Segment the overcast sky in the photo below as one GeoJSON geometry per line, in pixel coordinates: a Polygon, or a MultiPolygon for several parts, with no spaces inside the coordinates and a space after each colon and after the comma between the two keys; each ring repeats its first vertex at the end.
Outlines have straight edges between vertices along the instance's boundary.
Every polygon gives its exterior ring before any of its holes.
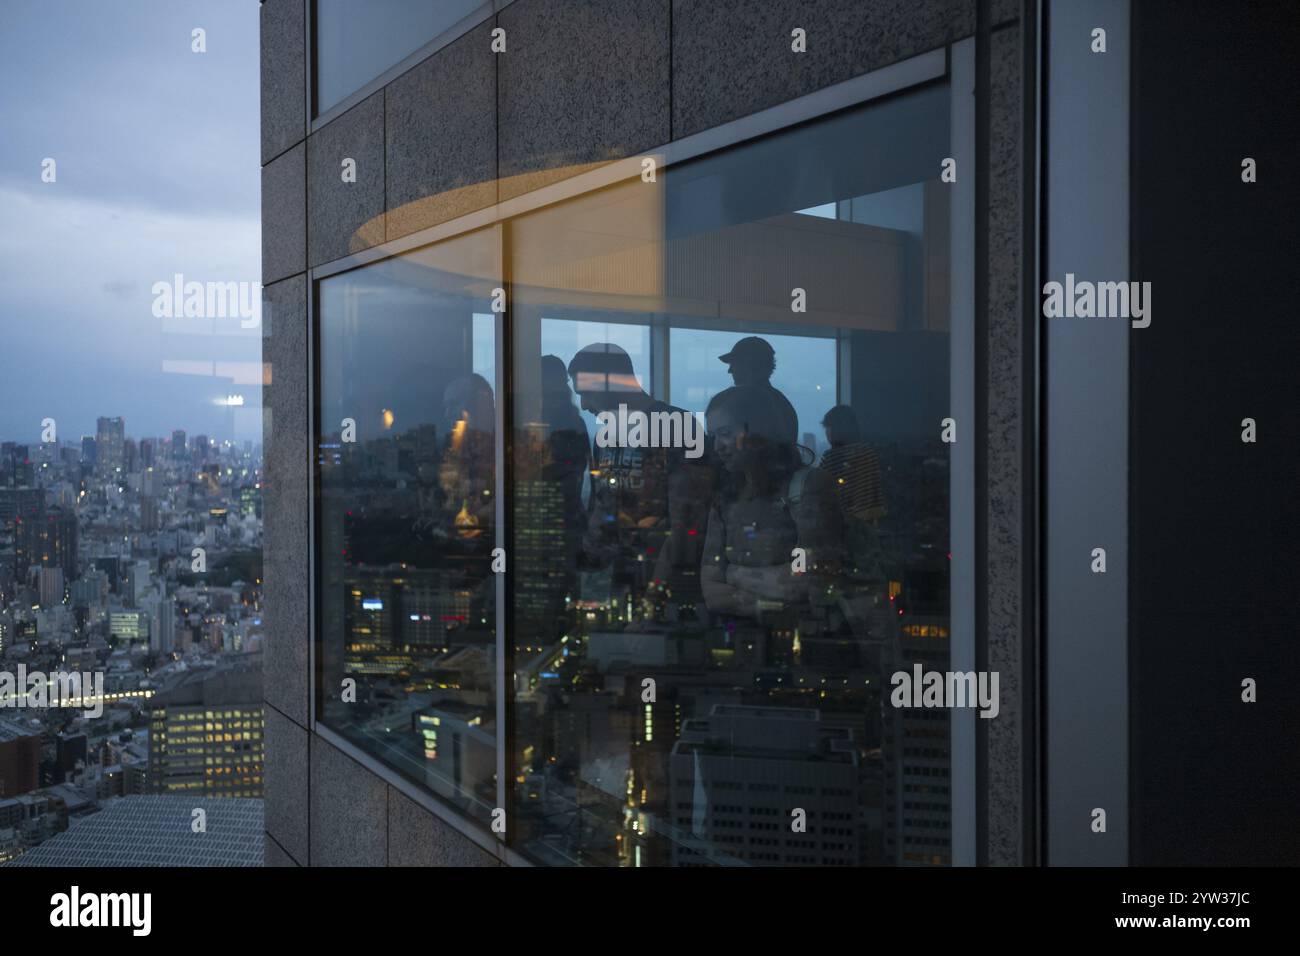
{"type": "Polygon", "coordinates": [[[0,0],[0,439],[35,442],[44,418],[55,418],[61,441],[95,433],[95,417],[121,415],[134,438],[168,434],[176,427],[213,437],[260,440],[260,329],[241,329],[239,319],[160,319],[153,316],[151,286],[178,273],[192,281],[260,281],[260,182],[258,2],[249,0],[0,0]],[[191,31],[205,29],[207,53],[191,52],[191,31]],[[57,182],[42,183],[42,161],[56,160],[57,182]],[[216,404],[231,393],[245,397],[242,410],[216,404]]]}

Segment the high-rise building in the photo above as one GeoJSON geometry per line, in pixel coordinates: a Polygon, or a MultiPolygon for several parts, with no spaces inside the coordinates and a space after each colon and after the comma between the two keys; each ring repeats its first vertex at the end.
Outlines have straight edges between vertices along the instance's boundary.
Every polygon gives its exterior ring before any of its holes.
{"type": "Polygon", "coordinates": [[[0,471],[4,475],[0,485],[12,488],[22,488],[34,486],[35,470],[27,445],[11,442],[4,442],[0,447],[0,471]]]}
{"type": "Polygon", "coordinates": [[[96,466],[99,473],[107,478],[124,472],[125,465],[124,452],[124,420],[120,417],[100,417],[97,421],[96,450],[96,466]]]}
{"type": "Polygon", "coordinates": [[[72,582],[69,588],[71,602],[74,607],[79,606],[90,608],[98,608],[103,606],[107,599],[109,591],[109,581],[108,576],[102,569],[95,568],[82,575],[79,580],[72,582]]]}
{"type": "Polygon", "coordinates": [[[173,430],[171,440],[171,457],[173,461],[185,461],[188,457],[186,434],[185,430],[173,430]]]}
{"type": "Polygon", "coordinates": [[[209,669],[188,672],[151,698],[149,749],[149,786],[152,793],[184,793],[199,796],[256,797],[262,796],[263,754],[263,720],[261,662],[257,655],[222,662],[209,669]]]}
{"type": "Polygon", "coordinates": [[[128,568],[129,582],[128,593],[133,606],[139,607],[141,600],[153,582],[153,567],[151,562],[147,560],[137,560],[128,568]]]}
{"type": "Polygon", "coordinates": [[[94,468],[97,462],[97,448],[95,436],[82,436],[81,447],[80,460],[82,464],[94,468]]]}
{"type": "MultiPolygon", "coordinates": [[[[735,860],[750,865],[856,866],[860,861],[858,748],[847,729],[823,723],[818,710],[716,704],[707,718],[687,719],[672,755],[672,819],[675,865],[715,864],[735,860]]],[[[654,827],[651,821],[643,820],[626,834],[631,840],[654,827]]]]}
{"type": "Polygon", "coordinates": [[[140,512],[140,530],[146,533],[151,533],[159,530],[159,516],[158,501],[156,497],[146,494],[141,497],[139,502],[140,512]]]}
{"type": "Polygon", "coordinates": [[[44,567],[40,569],[38,590],[40,603],[43,608],[49,608],[63,603],[65,595],[64,573],[61,567],[44,567]]]}
{"type": "Polygon", "coordinates": [[[62,568],[65,581],[75,580],[78,575],[78,527],[76,513],[53,505],[42,513],[16,520],[15,549],[15,564],[19,579],[23,578],[28,568],[34,566],[62,568]]]}
{"type": "Polygon", "coordinates": [[[39,784],[39,770],[41,757],[42,739],[40,733],[18,721],[0,717],[0,798],[13,797],[35,790],[39,784]]]}
{"type": "Polygon", "coordinates": [[[171,654],[175,649],[176,625],[176,602],[174,598],[167,598],[158,602],[154,609],[154,615],[150,628],[150,650],[158,654],[165,655],[171,654]]]}

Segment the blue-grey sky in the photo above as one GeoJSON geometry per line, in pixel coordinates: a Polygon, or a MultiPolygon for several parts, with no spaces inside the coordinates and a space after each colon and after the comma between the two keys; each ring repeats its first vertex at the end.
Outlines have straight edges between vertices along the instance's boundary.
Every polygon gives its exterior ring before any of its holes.
{"type": "Polygon", "coordinates": [[[37,441],[43,418],[55,418],[61,441],[94,433],[96,416],[123,416],[130,436],[168,435],[175,427],[217,438],[260,440],[260,328],[242,328],[239,319],[155,318],[151,286],[181,272],[187,281],[260,282],[260,150],[258,2],[252,0],[5,0],[0,5],[0,424],[0,440],[37,441]],[[191,52],[193,29],[206,32],[206,53],[191,52]],[[42,182],[42,162],[56,160],[56,182],[42,182]],[[216,404],[230,394],[243,395],[246,405],[238,409],[216,404]]]}

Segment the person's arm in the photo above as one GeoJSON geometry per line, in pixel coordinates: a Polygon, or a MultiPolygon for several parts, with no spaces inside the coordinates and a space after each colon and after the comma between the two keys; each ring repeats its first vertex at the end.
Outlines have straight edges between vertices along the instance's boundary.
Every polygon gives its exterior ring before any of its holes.
{"type": "Polygon", "coordinates": [[[727,580],[735,586],[771,600],[796,603],[807,600],[811,589],[822,587],[827,578],[834,575],[840,558],[840,520],[834,485],[830,477],[818,469],[811,469],[805,478],[802,490],[792,512],[797,528],[797,546],[803,549],[803,572],[794,571],[795,556],[778,564],[755,567],[741,567],[733,565],[727,570],[727,580]]]}
{"type": "Polygon", "coordinates": [[[793,572],[793,555],[791,561],[773,565],[750,567],[730,566],[727,575],[729,583],[757,596],[785,603],[797,602],[806,598],[808,583],[806,575],[793,572]]]}
{"type": "Polygon", "coordinates": [[[725,557],[725,526],[716,507],[709,511],[707,531],[703,551],[700,574],[701,585],[706,605],[711,612],[750,617],[757,616],[754,596],[728,582],[728,569],[731,565],[725,557]]]}

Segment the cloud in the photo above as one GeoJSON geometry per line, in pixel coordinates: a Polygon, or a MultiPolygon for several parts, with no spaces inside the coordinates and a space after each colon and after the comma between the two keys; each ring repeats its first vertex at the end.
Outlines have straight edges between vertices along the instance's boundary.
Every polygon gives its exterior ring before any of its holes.
{"type": "Polygon", "coordinates": [[[56,417],[63,435],[92,432],[98,415],[123,415],[133,436],[165,434],[175,427],[222,437],[260,438],[259,393],[244,389],[252,407],[230,410],[215,403],[260,364],[260,330],[242,330],[237,322],[159,320],[152,315],[152,285],[179,273],[200,281],[260,281],[259,9],[255,0],[213,3],[196,0],[136,0],[130,3],[85,3],[72,0],[6,0],[0,33],[0,247],[0,311],[6,330],[6,400],[0,404],[0,439],[35,440],[41,417],[56,417]],[[166,373],[167,363],[205,363],[209,376],[166,373]],[[190,52],[190,30],[197,25],[207,30],[207,54],[190,52]],[[57,182],[42,183],[39,169],[44,156],[57,159],[57,182]]]}

